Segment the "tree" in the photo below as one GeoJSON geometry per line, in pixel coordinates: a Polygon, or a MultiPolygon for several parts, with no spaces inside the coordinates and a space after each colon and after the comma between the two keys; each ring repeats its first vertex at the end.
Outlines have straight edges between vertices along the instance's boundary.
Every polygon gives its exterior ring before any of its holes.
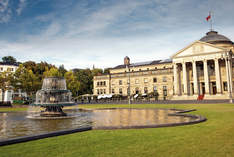
{"type": "Polygon", "coordinates": [[[5,91],[12,88],[11,83],[14,77],[13,77],[12,73],[9,73],[5,71],[5,72],[0,73],[0,88],[2,91],[2,102],[4,99],[4,95],[5,91]]]}
{"type": "Polygon", "coordinates": [[[4,56],[6,57],[2,57],[2,59],[3,63],[14,64],[18,63],[17,62],[15,58],[11,56],[4,56]]]}
{"type": "Polygon", "coordinates": [[[75,79],[74,73],[71,71],[67,71],[69,72],[66,72],[64,76],[66,80],[67,88],[71,91],[73,96],[76,96],[80,88],[80,83],[79,81],[75,79]]]}
{"type": "Polygon", "coordinates": [[[92,71],[92,75],[95,76],[99,74],[102,74],[103,72],[103,70],[101,69],[93,69],[92,71]]]}
{"type": "Polygon", "coordinates": [[[14,75],[15,77],[14,85],[15,89],[21,89],[26,92],[31,96],[36,93],[36,91],[40,89],[41,85],[41,82],[39,78],[35,75],[31,69],[30,70],[26,68],[21,64],[17,70],[14,75]]]}
{"type": "Polygon", "coordinates": [[[44,77],[62,77],[62,73],[60,72],[59,71],[57,68],[52,67],[49,71],[47,67],[46,70],[43,74],[44,77]]]}
{"type": "Polygon", "coordinates": [[[64,67],[64,65],[60,65],[58,71],[59,69],[59,71],[62,75],[63,77],[67,71],[64,67]]]}
{"type": "Polygon", "coordinates": [[[77,79],[80,83],[80,87],[79,94],[90,94],[92,93],[93,79],[93,75],[90,69],[79,69],[81,70],[77,70],[75,73],[76,81],[77,79]]]}
{"type": "Polygon", "coordinates": [[[105,68],[103,73],[105,74],[109,74],[110,73],[110,69],[109,68],[105,68]]]}
{"type": "Polygon", "coordinates": [[[24,62],[23,65],[23,66],[29,70],[32,70],[34,73],[36,68],[36,63],[33,61],[26,61],[28,62],[24,62]]]}

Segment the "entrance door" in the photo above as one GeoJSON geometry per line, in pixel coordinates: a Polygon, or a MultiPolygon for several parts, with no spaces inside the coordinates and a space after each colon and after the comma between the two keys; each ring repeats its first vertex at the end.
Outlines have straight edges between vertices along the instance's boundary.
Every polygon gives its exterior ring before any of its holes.
{"type": "Polygon", "coordinates": [[[217,94],[216,83],[217,82],[212,82],[212,90],[214,95],[217,94]]]}
{"type": "Polygon", "coordinates": [[[202,87],[202,93],[204,96],[205,92],[205,83],[203,82],[201,83],[202,87]]]}

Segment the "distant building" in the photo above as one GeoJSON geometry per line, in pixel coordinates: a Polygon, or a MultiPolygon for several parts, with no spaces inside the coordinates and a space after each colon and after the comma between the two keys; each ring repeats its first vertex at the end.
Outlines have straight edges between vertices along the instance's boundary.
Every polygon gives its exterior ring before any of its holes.
{"type": "Polygon", "coordinates": [[[0,72],[5,72],[5,71],[14,73],[17,69],[19,66],[18,64],[13,64],[0,62],[0,72]]]}
{"type": "Polygon", "coordinates": [[[130,87],[130,95],[139,94],[148,94],[156,91],[159,95],[159,99],[184,100],[209,99],[227,99],[233,97],[233,69],[233,58],[234,44],[231,40],[215,31],[210,31],[198,41],[192,43],[173,55],[171,59],[165,60],[155,60],[147,62],[135,63],[130,63],[129,57],[124,57],[124,64],[115,67],[110,69],[110,74],[107,74],[94,77],[93,92],[94,95],[109,94],[113,94],[128,95],[129,87],[130,87]]]}
{"type": "MultiPolygon", "coordinates": [[[[20,66],[17,63],[13,64],[0,62],[0,73],[5,72],[11,73],[15,73],[17,69],[20,66]]],[[[2,89],[0,89],[0,102],[4,101],[5,102],[12,102],[12,98],[14,94],[15,94],[13,90],[8,90],[4,91],[4,92],[3,94],[2,89]]],[[[23,93],[24,95],[26,94],[24,93],[23,93]]],[[[21,96],[21,93],[20,94],[21,96]]]]}

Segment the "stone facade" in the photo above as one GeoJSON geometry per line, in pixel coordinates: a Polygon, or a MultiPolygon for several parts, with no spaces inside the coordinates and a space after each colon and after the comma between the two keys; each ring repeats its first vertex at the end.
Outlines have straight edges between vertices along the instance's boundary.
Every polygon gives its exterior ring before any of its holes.
{"type": "Polygon", "coordinates": [[[195,99],[225,99],[233,97],[233,69],[232,62],[234,46],[233,42],[226,37],[214,31],[210,31],[202,38],[198,41],[196,41],[174,54],[170,60],[157,60],[148,62],[136,63],[130,63],[130,58],[125,57],[123,66],[122,64],[110,69],[110,74],[98,76],[94,76],[94,95],[107,94],[119,94],[127,96],[130,87],[130,95],[139,94],[146,94],[157,91],[159,95],[159,99],[170,99],[174,100],[195,99]]]}

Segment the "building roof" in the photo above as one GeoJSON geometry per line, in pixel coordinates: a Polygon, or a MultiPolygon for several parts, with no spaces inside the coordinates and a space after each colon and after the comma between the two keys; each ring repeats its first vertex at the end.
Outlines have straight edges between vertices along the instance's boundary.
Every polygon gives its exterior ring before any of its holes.
{"type": "Polygon", "coordinates": [[[207,42],[212,44],[222,42],[233,44],[233,43],[230,39],[223,35],[219,34],[218,33],[218,32],[211,30],[213,31],[210,31],[206,33],[206,36],[202,37],[200,40],[200,41],[207,42]]]}
{"type": "Polygon", "coordinates": [[[19,64],[17,63],[12,63],[14,64],[10,63],[0,62],[0,66],[1,65],[14,66],[19,66],[19,64]]]}
{"type": "MultiPolygon", "coordinates": [[[[130,64],[130,67],[147,66],[145,65],[154,65],[166,63],[170,63],[173,61],[170,59],[166,59],[164,60],[156,60],[143,62],[139,62],[130,64]]],[[[126,68],[126,65],[122,64],[123,65],[119,65],[113,68],[110,69],[117,69],[126,68]]]]}

